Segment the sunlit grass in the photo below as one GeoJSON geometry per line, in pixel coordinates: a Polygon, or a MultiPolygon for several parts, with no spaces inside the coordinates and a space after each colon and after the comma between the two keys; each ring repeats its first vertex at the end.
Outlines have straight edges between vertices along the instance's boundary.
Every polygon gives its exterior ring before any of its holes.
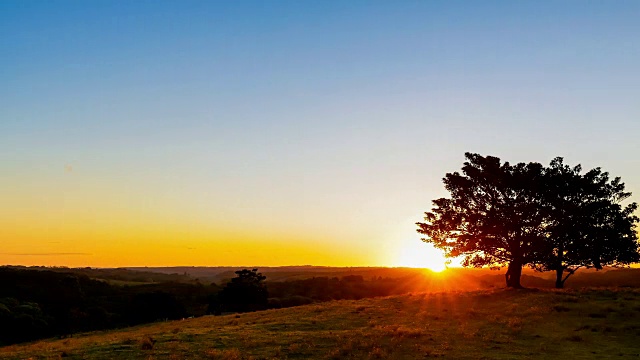
{"type": "Polygon", "coordinates": [[[510,358],[543,359],[577,359],[637,357],[640,352],[637,342],[640,330],[640,291],[626,290],[545,290],[506,290],[463,292],[417,293],[407,295],[354,301],[337,301],[285,309],[216,317],[212,316],[181,321],[164,322],[115,331],[90,333],[66,339],[41,341],[31,344],[0,348],[0,359],[57,359],[61,357],[72,359],[322,359],[363,358],[395,359],[439,357],[453,359],[506,359],[510,358]]]}

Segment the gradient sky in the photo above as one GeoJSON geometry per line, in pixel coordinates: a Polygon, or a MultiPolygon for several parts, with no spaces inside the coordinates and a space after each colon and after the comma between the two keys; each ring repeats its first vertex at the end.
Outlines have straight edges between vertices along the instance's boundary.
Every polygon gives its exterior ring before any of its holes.
{"type": "Polygon", "coordinates": [[[640,3],[636,1],[96,1],[3,1],[0,5],[0,264],[95,266],[157,265],[406,265],[417,256],[435,256],[414,230],[432,199],[446,195],[441,182],[444,173],[460,169],[466,150],[509,160],[549,162],[556,155],[589,168],[599,166],[622,179],[640,201],[640,3]]]}

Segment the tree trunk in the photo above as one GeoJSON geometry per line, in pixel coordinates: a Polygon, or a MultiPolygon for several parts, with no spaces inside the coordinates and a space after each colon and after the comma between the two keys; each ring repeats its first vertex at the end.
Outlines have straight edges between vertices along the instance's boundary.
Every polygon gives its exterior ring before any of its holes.
{"type": "Polygon", "coordinates": [[[506,279],[506,286],[512,288],[522,288],[520,281],[522,270],[522,266],[517,262],[513,261],[509,263],[507,271],[505,275],[506,279]]]}
{"type": "Polygon", "coordinates": [[[563,276],[563,272],[564,272],[562,268],[556,270],[556,280],[555,287],[558,289],[562,289],[564,284],[563,276]]]}

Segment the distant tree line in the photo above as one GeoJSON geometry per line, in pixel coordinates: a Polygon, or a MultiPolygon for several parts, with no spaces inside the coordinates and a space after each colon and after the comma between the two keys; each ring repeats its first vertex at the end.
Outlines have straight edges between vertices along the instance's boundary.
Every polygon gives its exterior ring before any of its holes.
{"type": "Polygon", "coordinates": [[[604,266],[620,266],[638,262],[640,258],[636,225],[639,220],[634,214],[637,209],[637,203],[622,204],[631,194],[619,177],[611,179],[608,173],[598,168],[583,172],[581,166],[567,166],[559,156],[547,166],[535,162],[512,164],[502,161],[497,157],[467,153],[462,172],[447,173],[442,181],[452,197],[435,199],[431,211],[425,213],[425,222],[417,223],[419,233],[425,236],[422,240],[442,249],[451,257],[462,256],[464,266],[483,267],[507,267],[505,278],[507,287],[519,288],[522,268],[527,266],[540,271],[555,271],[557,288],[562,288],[567,279],[582,267],[600,269],[604,266]]]}
{"type": "Polygon", "coordinates": [[[365,280],[361,275],[348,275],[340,277],[315,277],[306,279],[271,282],[265,282],[266,278],[255,269],[251,270],[246,269],[235,272],[237,276],[229,281],[219,293],[212,297],[208,309],[209,314],[221,314],[227,312],[244,312],[260,310],[271,308],[281,308],[304,305],[316,302],[345,299],[354,300],[371,297],[386,296],[405,293],[416,289],[417,275],[395,278],[386,278],[378,277],[365,280]]]}
{"type": "Polygon", "coordinates": [[[265,277],[255,269],[237,271],[236,276],[220,286],[214,283],[207,285],[194,281],[188,283],[162,282],[137,285],[114,285],[102,280],[93,279],[78,272],[64,272],[59,269],[52,271],[43,269],[0,267],[0,345],[9,344],[56,336],[65,337],[80,332],[123,327],[156,321],[180,319],[193,316],[242,312],[302,305],[322,301],[382,296],[408,292],[416,277],[395,278],[391,279],[375,278],[366,280],[361,276],[325,277],[279,282],[267,282],[265,277]]]}
{"type": "Polygon", "coordinates": [[[95,279],[107,280],[112,283],[126,284],[131,283],[138,283],[179,282],[190,283],[195,279],[185,273],[170,273],[170,274],[158,272],[139,270],[131,270],[124,268],[93,268],[89,267],[77,268],[71,268],[59,266],[54,267],[36,266],[27,267],[25,266],[2,266],[1,268],[6,268],[30,270],[39,270],[69,274],[83,275],[95,279]]]}
{"type": "Polygon", "coordinates": [[[193,314],[203,314],[206,310],[206,304],[211,296],[220,290],[216,284],[206,286],[199,284],[173,283],[162,283],[133,286],[114,286],[104,281],[92,279],[83,275],[53,271],[0,268],[0,338],[0,344],[6,344],[53,336],[68,336],[77,332],[128,326],[165,319],[178,319],[193,314]]]}

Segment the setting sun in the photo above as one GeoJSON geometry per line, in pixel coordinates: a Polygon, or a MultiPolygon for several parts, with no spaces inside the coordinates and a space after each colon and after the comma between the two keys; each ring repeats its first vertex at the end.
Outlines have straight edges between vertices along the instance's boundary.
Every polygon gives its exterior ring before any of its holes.
{"type": "Polygon", "coordinates": [[[432,245],[426,244],[416,240],[411,241],[413,242],[408,242],[400,248],[395,261],[395,266],[418,268],[425,268],[437,272],[443,271],[447,268],[446,264],[448,260],[440,250],[435,249],[432,245]]]}

